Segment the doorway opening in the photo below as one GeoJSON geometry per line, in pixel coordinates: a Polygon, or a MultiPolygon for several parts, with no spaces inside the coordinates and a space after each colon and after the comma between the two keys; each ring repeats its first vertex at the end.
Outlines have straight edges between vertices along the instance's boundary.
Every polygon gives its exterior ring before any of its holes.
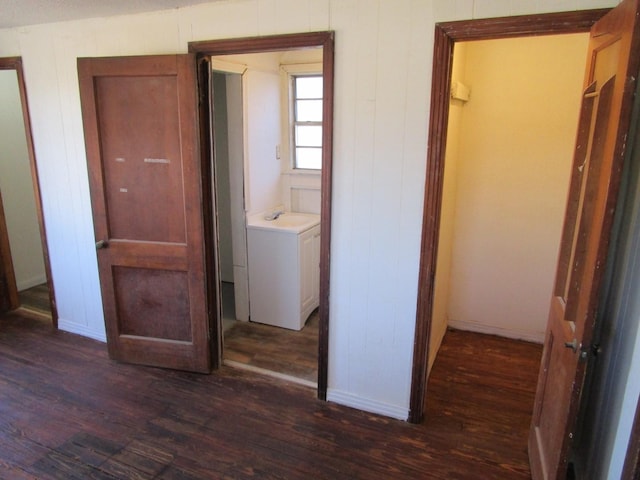
{"type": "Polygon", "coordinates": [[[425,200],[418,302],[409,420],[416,423],[422,421],[425,402],[430,353],[430,339],[432,334],[437,262],[445,169],[445,158],[452,78],[452,62],[454,46],[457,42],[543,35],[584,33],[608,10],[597,10],[510,18],[506,23],[504,19],[452,22],[437,25],[435,35],[431,114],[428,143],[429,147],[425,193],[425,200]]]}
{"type": "Polygon", "coordinates": [[[570,176],[588,40],[588,33],[474,41],[455,43],[452,76],[452,95],[449,109],[436,273],[430,344],[429,369],[432,365],[447,328],[472,331],[543,344],[548,312],[548,300],[552,291],[570,176]]]}
{"type": "Polygon", "coordinates": [[[208,249],[213,258],[209,263],[210,303],[216,305],[213,326],[218,341],[219,363],[255,370],[317,388],[319,398],[326,399],[328,351],[328,317],[333,81],[333,35],[330,31],[317,33],[191,43],[189,51],[198,53],[199,65],[207,65],[211,128],[212,185],[211,240],[208,249]],[[307,116],[296,118],[299,111],[307,116]]]}
{"type": "Polygon", "coordinates": [[[322,106],[322,48],[307,49],[212,57],[214,184],[216,220],[218,289],[222,320],[223,360],[225,364],[273,375],[316,388],[318,363],[318,335],[320,216],[321,168],[297,168],[295,152],[304,161],[320,160],[321,136],[322,106]],[[305,141],[304,134],[317,136],[309,140],[314,146],[294,147],[294,140],[305,141]],[[296,125],[293,119],[296,113],[305,120],[296,125]],[[295,93],[305,97],[297,101],[295,93]]]}
{"type": "Polygon", "coordinates": [[[0,302],[4,310],[19,308],[52,322],[53,326],[57,328],[57,312],[55,306],[53,285],[51,275],[35,157],[32,141],[28,108],[21,59],[16,57],[0,58],[0,135],[5,139],[0,142],[2,153],[0,167],[0,251],[2,258],[2,268],[0,273],[2,298],[0,302]]]}
{"type": "Polygon", "coordinates": [[[455,391],[473,376],[485,375],[502,384],[500,388],[457,401],[469,406],[469,416],[457,418],[463,431],[478,428],[477,419],[483,418],[482,427],[490,431],[506,428],[499,412],[506,409],[522,418],[508,427],[509,443],[525,452],[547,320],[549,298],[552,292],[570,177],[589,34],[567,34],[455,43],[452,65],[452,91],[449,108],[437,259],[429,350],[428,375],[435,363],[437,375],[428,384],[425,409],[433,421],[456,406],[455,398],[447,405],[442,404],[443,392],[455,391]],[[472,364],[456,363],[456,349],[474,352],[478,360],[472,364]],[[447,373],[448,385],[437,381],[444,367],[447,373]]]}

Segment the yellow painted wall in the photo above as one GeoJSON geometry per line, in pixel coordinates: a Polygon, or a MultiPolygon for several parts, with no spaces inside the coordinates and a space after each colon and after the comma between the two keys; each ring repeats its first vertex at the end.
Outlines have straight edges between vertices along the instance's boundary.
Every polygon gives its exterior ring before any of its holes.
{"type": "MultiPolygon", "coordinates": [[[[448,301],[450,294],[450,282],[456,199],[460,137],[460,130],[464,105],[463,101],[451,99],[449,112],[445,158],[445,173],[443,183],[443,193],[439,237],[439,241],[434,298],[429,346],[428,371],[430,372],[437,353],[447,329],[448,321],[448,301]]],[[[452,69],[452,81],[465,82],[466,51],[467,43],[457,43],[454,50],[454,59],[452,69]]]]}
{"type": "Polygon", "coordinates": [[[1,70],[0,75],[0,191],[2,195],[11,253],[18,290],[26,289],[42,283],[46,281],[45,269],[28,153],[27,141],[24,128],[22,108],[16,72],[12,70],[1,70]]]}
{"type": "MultiPolygon", "coordinates": [[[[470,101],[462,107],[455,181],[455,214],[446,213],[452,224],[453,236],[447,317],[449,326],[535,341],[543,341],[562,225],[580,103],[588,37],[584,34],[475,42],[467,43],[463,78],[471,89],[470,101]]],[[[440,253],[447,254],[447,248],[441,248],[440,253]]]]}

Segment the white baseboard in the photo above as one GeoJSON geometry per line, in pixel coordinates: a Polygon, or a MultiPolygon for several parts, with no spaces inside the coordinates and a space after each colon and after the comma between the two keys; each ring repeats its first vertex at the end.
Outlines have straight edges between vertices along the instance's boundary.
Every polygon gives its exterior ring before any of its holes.
{"type": "Polygon", "coordinates": [[[47,282],[45,273],[37,276],[26,279],[21,280],[16,282],[18,291],[22,291],[47,282]]]}
{"type": "Polygon", "coordinates": [[[487,325],[479,324],[471,322],[457,321],[450,320],[448,323],[448,327],[453,329],[493,335],[508,338],[527,341],[540,344],[544,343],[545,332],[526,331],[517,329],[505,328],[487,325]]]}
{"type": "Polygon", "coordinates": [[[76,334],[106,343],[106,335],[104,332],[100,331],[97,332],[83,325],[79,325],[76,323],[70,322],[67,320],[60,318],[58,320],[58,327],[59,329],[67,332],[76,334]]]}
{"type": "Polygon", "coordinates": [[[408,420],[408,409],[367,399],[345,392],[333,389],[327,390],[327,400],[342,405],[372,413],[378,414],[400,420],[408,420]]]}

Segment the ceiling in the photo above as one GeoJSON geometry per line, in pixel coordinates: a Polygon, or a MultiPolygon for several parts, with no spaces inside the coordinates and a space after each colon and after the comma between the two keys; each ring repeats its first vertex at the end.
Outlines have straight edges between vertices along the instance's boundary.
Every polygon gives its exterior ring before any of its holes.
{"type": "Polygon", "coordinates": [[[94,17],[103,17],[174,8],[220,0],[0,0],[0,28],[6,28],[94,17]]]}

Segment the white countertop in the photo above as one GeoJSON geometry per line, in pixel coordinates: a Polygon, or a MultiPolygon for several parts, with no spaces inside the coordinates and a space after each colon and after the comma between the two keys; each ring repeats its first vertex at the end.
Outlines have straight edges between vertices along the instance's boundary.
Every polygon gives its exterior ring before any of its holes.
{"type": "Polygon", "coordinates": [[[265,220],[265,213],[256,214],[247,216],[247,228],[263,229],[268,230],[286,232],[290,232],[298,234],[316,226],[320,224],[320,215],[316,214],[289,212],[284,212],[276,220],[265,220]]]}

